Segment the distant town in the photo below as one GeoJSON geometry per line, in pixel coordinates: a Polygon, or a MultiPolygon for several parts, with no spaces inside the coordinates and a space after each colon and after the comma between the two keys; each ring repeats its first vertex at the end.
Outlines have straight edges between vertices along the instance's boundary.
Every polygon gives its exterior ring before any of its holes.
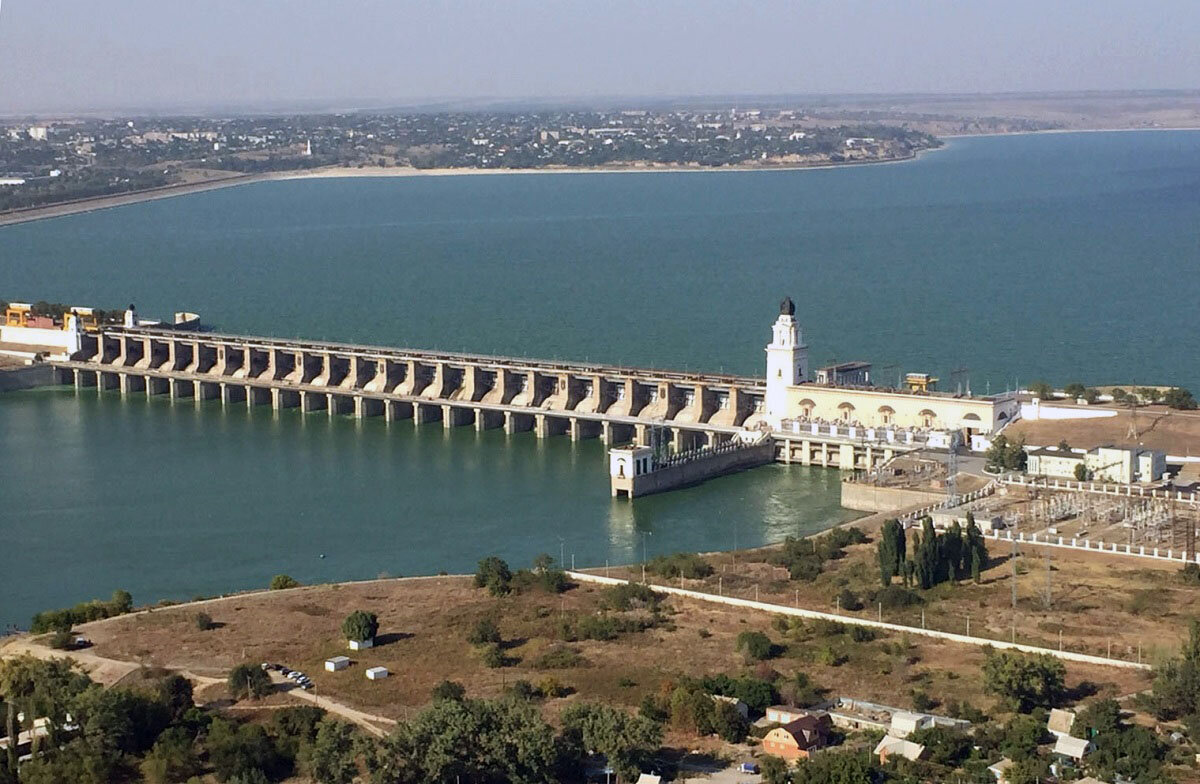
{"type": "Polygon", "coordinates": [[[0,211],[26,209],[64,202],[215,180],[238,175],[310,170],[328,167],[497,170],[558,168],[753,167],[794,167],[907,159],[941,143],[927,132],[873,122],[838,124],[793,109],[664,112],[633,110],[604,112],[350,114],[228,119],[180,118],[84,119],[8,124],[0,139],[0,211]]]}

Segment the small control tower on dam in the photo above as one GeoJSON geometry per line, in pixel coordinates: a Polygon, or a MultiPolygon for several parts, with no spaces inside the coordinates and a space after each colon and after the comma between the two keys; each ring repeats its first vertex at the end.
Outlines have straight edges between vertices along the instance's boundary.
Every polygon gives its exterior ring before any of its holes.
{"type": "MultiPolygon", "coordinates": [[[[38,330],[8,323],[0,334],[0,356],[8,346],[20,346],[26,361],[53,368],[57,382],[130,394],[163,395],[175,400],[219,400],[222,405],[245,405],[411,421],[419,426],[503,428],[508,432],[532,431],[539,437],[601,438],[607,445],[665,443],[659,462],[680,468],[682,456],[722,455],[722,464],[746,463],[740,446],[752,445],[769,459],[844,469],[873,469],[899,453],[921,448],[947,448],[953,430],[968,438],[1000,429],[1020,413],[1015,396],[982,397],[934,391],[927,381],[908,389],[872,387],[866,362],[822,369],[815,383],[793,301],[785,297],[772,328],[764,377],[654,370],[627,367],[237,335],[196,331],[194,316],[181,327],[143,323],[130,308],[123,323],[101,324],[84,330],[68,318],[70,354],[60,346],[37,352],[38,330]]],[[[636,464],[654,472],[654,460],[636,464]]]]}

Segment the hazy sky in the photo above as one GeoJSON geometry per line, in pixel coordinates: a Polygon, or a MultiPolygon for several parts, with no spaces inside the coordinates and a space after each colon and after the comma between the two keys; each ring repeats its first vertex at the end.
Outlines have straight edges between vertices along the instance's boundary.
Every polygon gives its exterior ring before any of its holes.
{"type": "Polygon", "coordinates": [[[446,97],[550,98],[555,97],[884,92],[1023,91],[1200,87],[1200,0],[727,0],[494,0],[490,2],[423,0],[4,0],[0,13],[0,114],[34,110],[283,105],[316,100],[340,106],[446,97]]]}

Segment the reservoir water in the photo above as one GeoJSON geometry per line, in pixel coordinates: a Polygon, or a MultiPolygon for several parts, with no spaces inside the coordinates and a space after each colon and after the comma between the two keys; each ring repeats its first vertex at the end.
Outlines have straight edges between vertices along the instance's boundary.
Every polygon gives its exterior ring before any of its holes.
{"type": "MultiPolygon", "coordinates": [[[[145,315],[190,309],[225,331],[758,374],[776,304],[785,292],[795,298],[814,361],[871,359],[880,373],[968,369],[974,391],[998,391],[1017,382],[1174,383],[1200,387],[1200,370],[1185,358],[1200,294],[1200,132],[1135,132],[959,139],[917,161],[893,165],[792,172],[633,173],[329,179],[262,183],[0,229],[0,299],[44,299],[113,307],[135,301],[145,315]]],[[[141,602],[264,585],[277,571],[308,581],[467,570],[480,556],[496,552],[521,565],[543,550],[592,565],[670,551],[758,544],[846,519],[837,505],[837,473],[772,466],[630,505],[609,500],[599,443],[397,425],[131,398],[41,389],[0,398],[0,623],[27,623],[30,612],[128,588],[141,602]]]]}

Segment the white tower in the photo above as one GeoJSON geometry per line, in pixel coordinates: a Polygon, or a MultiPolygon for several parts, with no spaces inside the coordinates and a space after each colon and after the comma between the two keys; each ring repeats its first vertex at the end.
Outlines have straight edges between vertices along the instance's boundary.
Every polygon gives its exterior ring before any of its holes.
{"type": "Polygon", "coordinates": [[[123,325],[126,327],[134,327],[138,326],[138,318],[136,312],[135,306],[131,303],[125,312],[123,325]]]}
{"type": "Polygon", "coordinates": [[[773,340],[766,346],[767,364],[765,407],[766,418],[771,426],[778,428],[782,419],[788,416],[787,405],[787,388],[807,381],[809,371],[807,346],[803,343],[802,334],[794,317],[795,307],[790,297],[785,297],[780,306],[780,314],[773,326],[773,340]]]}

